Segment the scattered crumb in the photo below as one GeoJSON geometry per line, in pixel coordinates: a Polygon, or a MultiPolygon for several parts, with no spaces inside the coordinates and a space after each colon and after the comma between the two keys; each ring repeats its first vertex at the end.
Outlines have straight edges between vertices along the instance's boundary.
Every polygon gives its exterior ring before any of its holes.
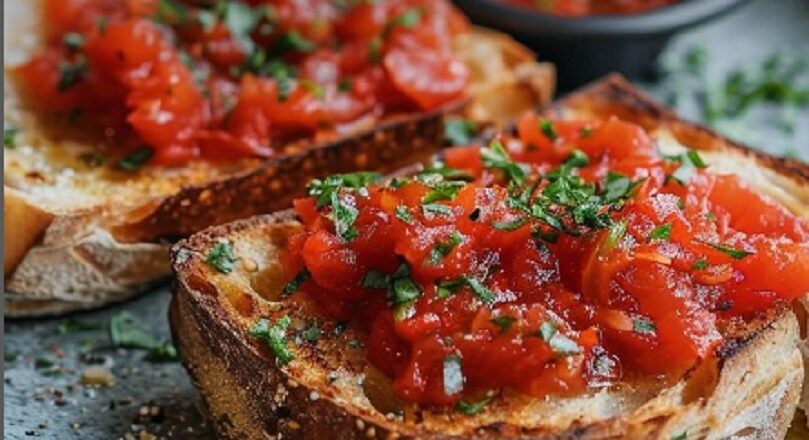
{"type": "Polygon", "coordinates": [[[92,366],[87,368],[82,372],[82,376],[80,381],[82,385],[88,386],[109,387],[113,386],[115,383],[115,377],[108,367],[92,366]]]}

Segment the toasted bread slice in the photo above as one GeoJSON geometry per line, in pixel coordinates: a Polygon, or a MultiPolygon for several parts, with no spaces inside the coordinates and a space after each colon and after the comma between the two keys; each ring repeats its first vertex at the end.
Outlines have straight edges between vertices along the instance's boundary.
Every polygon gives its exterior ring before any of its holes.
{"type": "MultiPolygon", "coordinates": [[[[478,28],[455,41],[457,55],[471,67],[472,75],[468,99],[432,112],[392,115],[381,121],[360,120],[344,133],[319,136],[309,141],[292,143],[282,148],[285,154],[270,160],[246,159],[226,164],[196,163],[174,169],[147,166],[135,173],[91,166],[79,159],[82,153],[98,152],[97,142],[81,141],[83,134],[27,110],[16,95],[13,80],[4,81],[5,123],[17,129],[15,148],[5,150],[4,273],[6,280],[6,315],[13,316],[43,315],[90,307],[124,299],[169,275],[167,242],[213,225],[286,207],[312,177],[362,168],[388,171],[429,157],[443,144],[442,117],[449,112],[465,111],[480,122],[507,122],[522,111],[550,101],[555,81],[553,67],[539,62],[531,52],[504,35],[478,28]]],[[[38,46],[38,1],[4,3],[5,66],[12,66],[24,60],[38,46]]]]}
{"type": "MultiPolygon", "coordinates": [[[[259,317],[293,317],[293,329],[301,329],[316,316],[304,303],[278,300],[283,284],[279,259],[288,237],[303,227],[286,212],[208,229],[173,247],[173,267],[178,277],[170,310],[172,332],[185,365],[202,395],[207,411],[220,438],[257,438],[481,438],[673,439],[687,433],[687,439],[783,439],[797,406],[804,374],[798,322],[793,312],[773,310],[771,318],[733,330],[717,364],[707,363],[672,384],[652,380],[599,390],[581,396],[535,399],[510,393],[499,394],[484,411],[472,417],[447,409],[405,407],[392,396],[389,382],[348,342],[365,336],[349,329],[340,335],[327,335],[314,343],[289,343],[296,360],[280,367],[267,347],[249,336],[248,329],[259,317]],[[205,262],[209,250],[223,239],[231,243],[238,261],[230,274],[219,273],[205,262]]],[[[757,188],[772,195],[799,214],[806,216],[809,175],[807,166],[758,154],[691,124],[682,121],[629,86],[619,77],[610,77],[552,106],[548,111],[562,117],[604,117],[614,114],[642,124],[654,133],[664,149],[699,148],[721,170],[735,170],[757,188]]]]}

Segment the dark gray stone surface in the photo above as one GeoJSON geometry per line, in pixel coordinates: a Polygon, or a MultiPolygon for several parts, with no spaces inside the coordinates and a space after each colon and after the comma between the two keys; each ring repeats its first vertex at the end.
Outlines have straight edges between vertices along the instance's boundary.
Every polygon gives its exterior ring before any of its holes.
{"type": "MultiPolygon", "coordinates": [[[[168,288],[164,287],[134,300],[99,311],[77,314],[73,318],[101,323],[102,329],[60,335],[58,329],[61,319],[5,321],[5,353],[20,353],[16,360],[6,362],[4,374],[5,419],[5,437],[11,439],[39,438],[44,439],[115,439],[144,430],[161,438],[186,439],[212,439],[197,408],[198,397],[178,362],[157,364],[144,361],[144,351],[107,348],[106,322],[111,314],[127,309],[143,323],[143,327],[162,339],[168,339],[167,316],[168,288]],[[115,377],[115,386],[103,388],[86,388],[79,384],[82,371],[92,364],[88,362],[100,362],[111,369],[115,377]],[[38,357],[52,359],[64,374],[55,377],[46,369],[34,367],[38,357]],[[83,347],[92,339],[98,342],[92,356],[82,355],[83,347]],[[158,416],[139,417],[144,408],[159,407],[158,416]]],[[[777,50],[809,54],[809,0],[756,0],[746,7],[722,19],[679,36],[664,55],[668,59],[678,59],[687,48],[703,44],[711,54],[708,80],[712,82],[740,64],[757,63],[777,50]]],[[[777,154],[789,150],[809,160],[809,113],[797,114],[798,126],[794,135],[790,136],[778,130],[764,128],[766,134],[755,139],[744,136],[749,142],[777,154]]],[[[647,90],[663,99],[667,96],[660,85],[646,84],[647,90]]],[[[682,112],[696,119],[697,110],[686,101],[682,112]]],[[[746,123],[750,131],[760,132],[761,125],[746,123]]]]}

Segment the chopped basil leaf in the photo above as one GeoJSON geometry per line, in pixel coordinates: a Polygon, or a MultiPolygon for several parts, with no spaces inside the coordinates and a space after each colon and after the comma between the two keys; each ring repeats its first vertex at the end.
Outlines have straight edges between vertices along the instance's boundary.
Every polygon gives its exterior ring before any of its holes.
{"type": "Polygon", "coordinates": [[[637,317],[632,320],[633,324],[633,328],[635,332],[643,334],[654,334],[656,331],[656,327],[655,323],[651,320],[645,317],[637,317]]]}
{"type": "Polygon", "coordinates": [[[589,127],[583,127],[580,131],[580,137],[583,139],[589,138],[592,136],[593,132],[593,128],[589,127]]]}
{"type": "Polygon", "coordinates": [[[706,269],[709,265],[708,260],[704,258],[700,258],[694,262],[692,267],[696,270],[702,270],[706,269]]]}
{"type": "Polygon", "coordinates": [[[73,318],[68,318],[62,321],[61,321],[57,328],[60,335],[63,335],[82,331],[95,330],[100,329],[101,325],[97,322],[83,321],[73,318]]]}
{"type": "Polygon", "coordinates": [[[670,224],[662,224],[653,229],[650,233],[647,238],[648,241],[656,240],[660,240],[667,241],[670,239],[670,235],[672,227],[670,224]]]}
{"type": "Polygon", "coordinates": [[[351,79],[347,78],[343,78],[338,84],[338,90],[342,92],[347,92],[351,91],[352,87],[352,83],[351,79]]]}
{"type": "Polygon", "coordinates": [[[462,242],[463,236],[457,231],[453,231],[447,242],[438,242],[431,251],[430,256],[430,264],[436,266],[440,264],[443,258],[451,252],[456,246],[462,242]]]}
{"type": "Polygon", "coordinates": [[[394,280],[392,284],[393,298],[394,304],[402,304],[416,299],[421,296],[421,289],[411,278],[407,277],[408,278],[399,278],[394,280]]]}
{"type": "Polygon", "coordinates": [[[389,284],[389,280],[388,275],[381,272],[370,270],[366,274],[363,280],[362,286],[365,288],[378,289],[387,289],[389,284]]]}
{"type": "Polygon", "coordinates": [[[444,358],[443,365],[443,383],[444,393],[449,396],[457,394],[463,390],[464,380],[461,364],[461,359],[457,356],[448,356],[444,358]]]}
{"type": "Polygon", "coordinates": [[[493,324],[497,325],[500,329],[501,333],[505,333],[509,331],[512,325],[516,320],[516,318],[508,316],[498,316],[490,320],[493,324]]]}
{"type": "Polygon", "coordinates": [[[513,231],[520,228],[528,222],[528,218],[519,218],[509,222],[493,222],[492,225],[495,229],[510,231],[513,231]]]}
{"type": "Polygon", "coordinates": [[[589,157],[582,151],[578,149],[574,149],[568,159],[566,160],[565,165],[570,167],[579,168],[589,165],[589,157]]]}
{"type": "Polygon", "coordinates": [[[116,347],[145,349],[150,350],[160,346],[159,342],[150,334],[143,330],[137,323],[137,321],[133,315],[126,311],[112,315],[109,320],[108,330],[111,344],[116,347]]]}
{"type": "Polygon", "coordinates": [[[716,221],[716,215],[711,212],[707,212],[705,215],[706,220],[711,221],[716,221]]]}
{"type": "Polygon", "coordinates": [[[60,75],[59,80],[57,85],[57,89],[59,92],[63,92],[71,88],[84,78],[86,74],[88,66],[86,60],[83,56],[79,56],[74,62],[63,62],[59,64],[60,75]]]}
{"type": "Polygon", "coordinates": [[[436,284],[436,295],[439,299],[443,299],[453,295],[455,293],[463,286],[466,284],[466,279],[462,277],[456,279],[441,281],[436,284]]]}
{"type": "Polygon", "coordinates": [[[292,361],[294,358],[287,345],[286,336],[287,329],[291,323],[289,316],[284,316],[275,323],[271,325],[268,319],[262,318],[255,323],[249,330],[251,336],[266,343],[280,365],[285,365],[292,361]]]}
{"type": "Polygon", "coordinates": [[[414,218],[405,205],[398,205],[395,210],[396,217],[405,223],[409,224],[413,224],[415,220],[414,218]]]}
{"type": "Polygon", "coordinates": [[[331,215],[335,228],[336,234],[343,240],[347,242],[356,238],[357,234],[354,224],[360,212],[355,207],[343,202],[336,191],[331,194],[331,215]]]}
{"type": "Polygon", "coordinates": [[[452,211],[450,207],[446,205],[435,203],[427,204],[422,205],[422,209],[425,214],[442,215],[451,215],[452,211]]]}
{"type": "Polygon", "coordinates": [[[199,10],[196,14],[196,18],[197,22],[202,26],[203,31],[207,32],[213,29],[216,24],[217,20],[216,14],[210,11],[204,10],[199,10]]]}
{"type": "Polygon", "coordinates": [[[456,181],[446,181],[444,182],[439,182],[433,185],[431,191],[424,195],[421,201],[426,204],[444,200],[453,200],[460,190],[464,187],[465,183],[456,181]]]}
{"type": "Polygon", "coordinates": [[[282,296],[289,296],[293,294],[298,291],[302,283],[309,279],[311,276],[310,272],[305,268],[298,272],[295,277],[284,286],[281,292],[282,296]]]}
{"type": "Polygon", "coordinates": [[[314,43],[295,31],[292,31],[285,34],[276,44],[274,53],[281,53],[287,51],[291,51],[301,53],[306,53],[314,51],[317,47],[314,43]]]}
{"type": "Polygon", "coordinates": [[[229,242],[224,242],[220,241],[215,244],[208,253],[206,257],[206,261],[211,267],[215,268],[218,272],[226,274],[230,273],[234,270],[235,257],[232,246],[229,242]]]}
{"type": "Polygon", "coordinates": [[[134,171],[138,169],[150,160],[153,155],[153,151],[151,148],[143,146],[135,150],[118,161],[116,165],[120,169],[127,171],[134,171]]]}
{"type": "Polygon", "coordinates": [[[301,332],[301,338],[305,341],[311,343],[315,343],[321,338],[322,332],[316,320],[314,322],[301,332]]]}
{"type": "Polygon", "coordinates": [[[474,277],[466,277],[466,283],[470,288],[477,298],[486,305],[489,305],[494,302],[495,298],[494,294],[478,279],[474,277]]]}
{"type": "Polygon", "coordinates": [[[368,50],[368,57],[369,61],[373,64],[377,64],[381,61],[382,55],[382,51],[383,41],[381,37],[378,36],[371,39],[369,43],[368,50]]]}
{"type": "Polygon", "coordinates": [[[606,202],[611,203],[625,198],[637,184],[632,182],[626,175],[608,170],[606,181],[604,196],[606,202]]]}
{"type": "Polygon", "coordinates": [[[332,194],[342,188],[355,189],[365,188],[379,179],[379,174],[372,172],[358,172],[354,173],[340,174],[331,175],[324,179],[313,179],[307,187],[308,196],[309,195],[317,198],[316,202],[319,209],[329,204],[332,200],[332,194]]]}
{"type": "Polygon", "coordinates": [[[75,32],[68,32],[63,35],[62,41],[64,45],[71,51],[76,52],[80,50],[83,46],[86,40],[86,38],[82,34],[75,32]]]}
{"type": "Polygon", "coordinates": [[[526,176],[524,170],[516,163],[511,160],[500,141],[494,139],[491,143],[489,148],[481,148],[480,152],[482,161],[486,167],[500,169],[505,173],[508,179],[518,185],[522,184],[526,176]]]}
{"type": "Polygon", "coordinates": [[[10,149],[14,149],[16,146],[16,136],[18,132],[18,129],[14,127],[4,127],[4,147],[10,149]]]}
{"type": "Polygon", "coordinates": [[[456,410],[465,414],[469,416],[473,416],[481,412],[489,402],[493,399],[494,395],[492,394],[487,394],[487,396],[475,402],[467,402],[463,400],[459,401],[456,405],[456,410]]]}
{"type": "Polygon", "coordinates": [[[688,435],[687,431],[683,431],[682,433],[676,434],[671,436],[670,440],[687,440],[688,435]]]}
{"type": "Polygon", "coordinates": [[[412,8],[388,21],[383,29],[382,35],[383,39],[386,39],[396,26],[399,26],[407,28],[415,27],[420,22],[422,14],[422,8],[412,8]]]}
{"type": "Polygon", "coordinates": [[[706,243],[715,249],[728,255],[733,259],[740,260],[754,253],[744,250],[731,247],[717,243],[706,243]]]}
{"type": "Polygon", "coordinates": [[[416,311],[415,306],[415,300],[414,300],[394,305],[393,312],[394,320],[398,322],[411,318],[415,315],[416,311]]]}
{"type": "Polygon", "coordinates": [[[175,346],[171,342],[167,342],[160,345],[151,349],[151,350],[145,359],[151,362],[173,362],[179,360],[178,353],[175,346]]]}
{"type": "Polygon", "coordinates": [[[552,121],[545,119],[539,119],[538,123],[540,130],[545,137],[550,140],[554,141],[558,138],[558,134],[555,129],[552,121]]]}
{"type": "Polygon", "coordinates": [[[700,168],[706,168],[707,166],[698,152],[694,150],[689,150],[686,154],[690,161],[695,167],[700,168]]]}
{"type": "Polygon", "coordinates": [[[598,252],[602,255],[607,254],[618,245],[625,235],[628,227],[628,219],[623,219],[613,223],[610,227],[607,238],[601,246],[598,252]]]}
{"type": "Polygon", "coordinates": [[[473,137],[477,130],[477,125],[474,121],[466,119],[446,119],[444,122],[444,137],[448,144],[453,145],[467,145],[472,142],[473,137]]]}

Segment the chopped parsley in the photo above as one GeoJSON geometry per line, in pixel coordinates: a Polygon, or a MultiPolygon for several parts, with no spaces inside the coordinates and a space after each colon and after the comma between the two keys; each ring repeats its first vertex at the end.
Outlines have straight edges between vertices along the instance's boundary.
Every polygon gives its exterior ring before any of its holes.
{"type": "Polygon", "coordinates": [[[566,160],[565,165],[570,167],[579,168],[587,166],[589,163],[589,158],[586,153],[578,149],[574,149],[568,159],[566,160]]]}
{"type": "Polygon", "coordinates": [[[435,202],[445,200],[453,200],[461,189],[464,187],[465,183],[457,181],[444,181],[442,182],[438,182],[432,185],[431,190],[422,198],[421,203],[428,204],[435,202]]]}
{"type": "Polygon", "coordinates": [[[552,121],[547,119],[539,119],[538,123],[541,132],[545,137],[551,141],[557,140],[558,134],[555,129],[552,121]]]}
{"type": "Polygon", "coordinates": [[[732,247],[717,243],[705,243],[713,248],[719,251],[728,255],[732,258],[736,260],[740,260],[754,253],[745,250],[732,247]]]}
{"type": "Polygon", "coordinates": [[[382,37],[384,40],[388,37],[395,27],[399,26],[407,28],[412,28],[419,24],[423,13],[422,8],[415,7],[417,8],[411,8],[399,15],[388,21],[383,28],[382,37]]]}
{"type": "Polygon", "coordinates": [[[466,277],[466,283],[478,299],[486,305],[489,305],[494,302],[495,298],[494,294],[484,285],[482,281],[477,278],[473,277],[466,277]]]}
{"type": "Polygon", "coordinates": [[[475,277],[465,276],[458,278],[449,280],[441,281],[436,284],[436,294],[438,298],[446,298],[456,293],[460,288],[465,286],[469,288],[476,297],[487,306],[494,302],[495,296],[493,292],[486,287],[482,281],[475,277]]]}
{"type": "Polygon", "coordinates": [[[463,390],[464,380],[460,357],[453,355],[444,358],[443,365],[443,386],[445,394],[451,396],[459,393],[463,390]]]}
{"type": "Polygon", "coordinates": [[[292,295],[298,291],[302,283],[309,279],[311,276],[310,272],[305,268],[298,272],[295,277],[284,286],[281,292],[282,296],[288,296],[292,295]]]}
{"type": "Polygon", "coordinates": [[[632,319],[633,325],[633,330],[638,333],[645,334],[654,334],[656,331],[656,327],[655,323],[651,320],[645,317],[637,317],[632,319]]]}
{"type": "Polygon", "coordinates": [[[430,252],[429,261],[430,265],[436,266],[440,264],[444,257],[448,255],[454,248],[462,242],[463,236],[457,231],[454,230],[447,241],[439,241],[430,252]]]}
{"type": "Polygon", "coordinates": [[[285,34],[276,44],[274,52],[277,53],[282,53],[288,51],[303,53],[308,53],[313,51],[316,49],[316,45],[296,31],[292,31],[285,34]]]}
{"type": "Polygon", "coordinates": [[[280,365],[285,365],[292,361],[294,358],[287,345],[286,336],[287,330],[291,323],[290,317],[285,315],[272,325],[267,318],[260,318],[249,330],[251,336],[266,343],[280,365]]]}
{"type": "Polygon", "coordinates": [[[140,327],[135,317],[127,311],[123,311],[110,317],[108,327],[110,342],[116,347],[143,349],[152,350],[161,345],[155,338],[140,327]]]}
{"type": "Polygon", "coordinates": [[[423,204],[422,209],[425,214],[442,215],[451,215],[452,211],[450,207],[446,205],[435,203],[428,204],[423,204]]]}
{"type": "Polygon", "coordinates": [[[513,231],[520,228],[528,222],[528,218],[519,218],[513,221],[503,222],[493,222],[491,226],[496,229],[508,231],[513,231]]]}
{"type": "Polygon", "coordinates": [[[407,224],[413,224],[415,220],[413,216],[405,205],[397,205],[395,212],[395,216],[400,220],[407,224]]]}
{"type": "Polygon", "coordinates": [[[709,265],[708,261],[704,257],[698,259],[694,262],[692,266],[694,270],[702,270],[706,269],[709,265]]]}
{"type": "Polygon", "coordinates": [[[221,273],[227,274],[232,272],[234,268],[236,258],[231,243],[227,242],[219,241],[210,249],[206,257],[206,263],[221,273]]]}
{"type": "Polygon", "coordinates": [[[444,138],[449,145],[466,145],[472,142],[473,137],[477,130],[477,125],[474,121],[467,119],[446,119],[444,122],[444,138]]]}
{"type": "Polygon", "coordinates": [[[4,127],[4,148],[10,149],[14,149],[16,146],[16,136],[18,133],[18,129],[14,127],[4,127]]]}
{"type": "Polygon", "coordinates": [[[395,317],[400,320],[410,317],[415,310],[413,309],[414,303],[422,294],[422,289],[414,282],[410,276],[410,269],[406,263],[403,263],[394,273],[389,275],[372,270],[367,272],[363,280],[362,286],[366,288],[386,290],[388,299],[395,310],[395,317]]]}
{"type": "Polygon", "coordinates": [[[336,234],[343,240],[347,242],[352,240],[357,237],[357,232],[353,225],[358,217],[359,213],[356,207],[346,203],[341,199],[337,192],[331,193],[331,215],[335,228],[336,234]]]}
{"type": "Polygon", "coordinates": [[[677,162],[681,165],[672,173],[671,177],[676,181],[682,185],[686,185],[695,174],[697,169],[701,169],[706,167],[706,164],[697,151],[693,150],[689,150],[683,154],[672,156],[668,156],[667,159],[674,162],[677,162]]]}
{"type": "Polygon", "coordinates": [[[60,76],[57,85],[57,91],[62,92],[68,90],[85,78],[87,71],[88,65],[86,60],[83,56],[79,56],[74,62],[62,62],[59,66],[60,76]]]}
{"type": "Polygon", "coordinates": [[[668,224],[662,224],[653,229],[649,234],[647,238],[648,241],[659,240],[663,241],[667,241],[670,239],[670,235],[672,227],[672,225],[668,224]]]}
{"type": "Polygon", "coordinates": [[[584,127],[580,130],[579,134],[582,139],[586,139],[591,137],[593,133],[593,128],[589,127],[584,127]]]}
{"type": "Polygon", "coordinates": [[[310,343],[315,343],[319,340],[322,335],[322,332],[317,322],[318,321],[314,321],[301,332],[300,335],[303,340],[310,343]]]}
{"type": "Polygon", "coordinates": [[[516,163],[511,160],[500,141],[494,139],[488,148],[483,148],[480,150],[483,163],[486,167],[498,169],[504,172],[509,181],[513,182],[518,185],[522,184],[526,178],[525,171],[516,163]]]}
{"type": "Polygon", "coordinates": [[[69,50],[73,52],[77,52],[84,46],[86,39],[82,34],[75,32],[68,32],[63,35],[62,40],[64,45],[69,50]]]}
{"type": "Polygon", "coordinates": [[[671,436],[670,440],[687,440],[688,436],[687,430],[682,432],[671,436]]]}
{"type": "Polygon", "coordinates": [[[582,349],[577,343],[560,332],[558,330],[555,324],[550,321],[545,321],[540,327],[539,331],[533,335],[539,337],[548,344],[553,351],[558,354],[564,356],[582,353],[582,349]]]}
{"type": "Polygon", "coordinates": [[[153,155],[153,151],[150,147],[143,146],[133,151],[122,158],[117,163],[117,168],[127,171],[135,171],[149,161],[153,155]]]}
{"type": "Polygon", "coordinates": [[[339,174],[331,175],[324,179],[313,179],[307,187],[308,195],[316,197],[317,208],[324,207],[330,203],[332,194],[338,192],[341,188],[356,189],[362,189],[375,182],[379,179],[379,174],[372,172],[354,172],[356,173],[339,174]]]}
{"type": "Polygon", "coordinates": [[[516,318],[508,316],[498,316],[490,320],[493,324],[497,325],[500,329],[501,333],[505,333],[509,331],[511,327],[516,320],[516,318]]]}
{"type": "Polygon", "coordinates": [[[456,405],[456,410],[464,414],[469,416],[473,416],[479,413],[490,403],[494,396],[494,393],[489,393],[484,397],[474,402],[468,402],[464,400],[459,401],[456,405]]]}

